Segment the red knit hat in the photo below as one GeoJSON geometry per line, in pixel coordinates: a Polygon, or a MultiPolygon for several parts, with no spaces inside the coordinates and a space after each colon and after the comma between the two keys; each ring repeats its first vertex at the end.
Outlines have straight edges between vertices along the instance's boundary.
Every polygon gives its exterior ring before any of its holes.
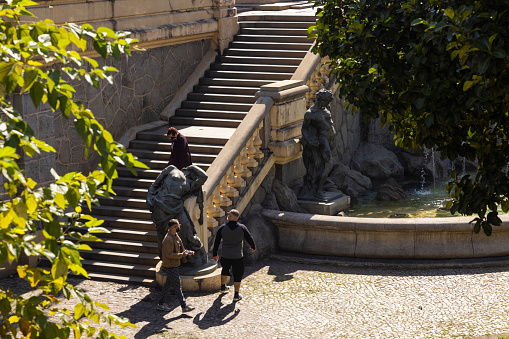
{"type": "Polygon", "coordinates": [[[166,135],[174,134],[178,134],[178,132],[176,128],[174,127],[170,127],[167,132],[166,135]]]}

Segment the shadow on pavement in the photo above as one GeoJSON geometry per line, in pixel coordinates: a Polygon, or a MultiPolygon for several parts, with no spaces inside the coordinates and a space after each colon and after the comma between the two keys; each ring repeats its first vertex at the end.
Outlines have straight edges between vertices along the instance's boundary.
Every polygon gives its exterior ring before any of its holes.
{"type": "Polygon", "coordinates": [[[231,302],[224,306],[222,299],[226,294],[220,294],[215,300],[209,309],[202,316],[202,312],[198,313],[193,320],[193,323],[201,329],[206,329],[217,326],[221,326],[227,323],[232,320],[240,313],[240,309],[235,309],[235,303],[231,302]]]}
{"type": "MultiPolygon", "coordinates": [[[[115,315],[128,318],[132,324],[136,324],[143,322],[147,322],[147,324],[141,327],[134,337],[134,339],[139,339],[146,338],[151,335],[162,333],[172,328],[167,326],[176,320],[186,318],[193,318],[186,314],[182,314],[169,318],[165,318],[166,315],[176,309],[180,310],[180,305],[175,302],[167,303],[167,305],[172,309],[169,311],[161,311],[157,310],[157,301],[160,296],[160,292],[151,288],[150,294],[146,296],[135,304],[134,304],[127,310],[115,315]]],[[[121,288],[117,290],[120,292],[126,288],[121,288]]]]}

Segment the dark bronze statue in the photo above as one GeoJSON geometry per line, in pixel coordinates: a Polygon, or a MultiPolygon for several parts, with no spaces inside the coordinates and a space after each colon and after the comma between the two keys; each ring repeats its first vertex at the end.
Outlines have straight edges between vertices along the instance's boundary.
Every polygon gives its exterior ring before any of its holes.
{"type": "Polygon", "coordinates": [[[193,195],[197,195],[197,202],[203,210],[203,196],[201,187],[207,179],[207,175],[202,169],[197,166],[193,165],[186,167],[181,170],[174,166],[170,165],[164,169],[150,188],[147,197],[147,204],[149,209],[152,213],[152,220],[156,226],[158,237],[159,256],[161,257],[161,248],[162,242],[168,230],[168,222],[172,219],[178,219],[181,225],[179,236],[183,242],[184,248],[194,251],[195,255],[187,257],[187,265],[194,266],[198,266],[207,262],[207,255],[202,243],[196,235],[195,227],[187,211],[184,206],[184,201],[189,197],[193,195]]]}
{"type": "Polygon", "coordinates": [[[303,151],[302,155],[304,164],[306,171],[303,187],[299,195],[299,199],[320,201],[325,199],[323,189],[325,183],[333,167],[332,148],[335,132],[330,111],[326,108],[333,99],[332,91],[322,89],[316,93],[316,102],[305,114],[302,129],[302,136],[300,141],[303,146],[303,151]]]}

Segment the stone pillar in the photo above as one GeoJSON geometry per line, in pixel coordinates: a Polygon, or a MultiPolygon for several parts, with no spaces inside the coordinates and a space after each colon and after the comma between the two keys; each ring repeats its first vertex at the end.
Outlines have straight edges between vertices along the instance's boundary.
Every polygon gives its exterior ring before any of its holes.
{"type": "Polygon", "coordinates": [[[301,134],[301,128],[306,108],[306,99],[305,95],[310,89],[299,80],[286,80],[262,86],[260,91],[257,93],[257,97],[264,96],[270,96],[274,101],[270,114],[270,139],[269,148],[275,157],[276,177],[286,183],[291,183],[301,180],[305,173],[305,169],[302,162],[302,147],[299,141],[301,134]]]}
{"type": "Polygon", "coordinates": [[[235,0],[214,0],[214,17],[218,22],[218,34],[217,38],[218,50],[221,55],[226,48],[233,39],[234,35],[237,34],[239,27],[238,23],[237,10],[235,6],[235,0]]]}

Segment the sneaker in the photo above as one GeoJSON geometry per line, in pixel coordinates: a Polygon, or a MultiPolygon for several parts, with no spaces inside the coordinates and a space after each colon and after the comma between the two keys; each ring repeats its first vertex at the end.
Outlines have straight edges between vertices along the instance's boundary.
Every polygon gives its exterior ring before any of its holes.
{"type": "Polygon", "coordinates": [[[189,312],[195,309],[196,308],[187,305],[183,305],[185,306],[182,306],[182,312],[189,312]]]}
{"type": "Polygon", "coordinates": [[[221,286],[220,291],[221,294],[224,294],[229,293],[229,288],[231,287],[224,285],[226,286],[221,286]]]}
{"type": "Polygon", "coordinates": [[[158,303],[157,310],[162,311],[171,311],[171,308],[166,304],[159,304],[158,303]]]}
{"type": "Polygon", "coordinates": [[[242,295],[241,295],[237,293],[234,295],[233,301],[235,302],[239,301],[243,298],[242,295]]]}

